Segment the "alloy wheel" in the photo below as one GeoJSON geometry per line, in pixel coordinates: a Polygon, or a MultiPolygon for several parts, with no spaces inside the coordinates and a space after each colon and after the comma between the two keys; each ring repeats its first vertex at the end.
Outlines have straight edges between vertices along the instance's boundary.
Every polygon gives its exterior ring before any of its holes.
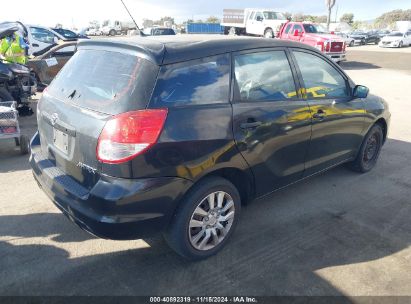
{"type": "Polygon", "coordinates": [[[195,209],[190,219],[188,232],[191,245],[198,250],[209,250],[214,248],[222,242],[230,230],[234,221],[235,211],[235,206],[232,197],[227,193],[223,191],[216,191],[206,196],[195,209]]]}

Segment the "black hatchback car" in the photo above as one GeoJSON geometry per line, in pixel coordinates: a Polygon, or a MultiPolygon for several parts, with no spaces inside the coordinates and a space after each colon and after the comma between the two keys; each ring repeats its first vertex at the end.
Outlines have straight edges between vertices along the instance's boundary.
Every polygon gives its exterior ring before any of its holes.
{"type": "Polygon", "coordinates": [[[162,231],[169,245],[182,256],[191,259],[205,258],[218,252],[229,239],[238,221],[242,204],[302,179],[340,164],[348,162],[355,171],[366,172],[374,167],[386,138],[390,117],[387,104],[381,98],[369,95],[366,87],[357,85],[334,63],[315,49],[302,44],[274,39],[182,36],[172,37],[129,38],[120,40],[88,40],[79,43],[77,52],[61,71],[44,93],[38,105],[38,130],[31,143],[31,164],[35,179],[62,212],[82,228],[99,237],[113,239],[137,239],[162,231]]]}

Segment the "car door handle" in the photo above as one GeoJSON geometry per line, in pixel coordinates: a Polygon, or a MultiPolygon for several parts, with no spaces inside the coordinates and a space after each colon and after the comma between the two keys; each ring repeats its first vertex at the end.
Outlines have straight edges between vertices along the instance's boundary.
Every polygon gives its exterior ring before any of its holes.
{"type": "Polygon", "coordinates": [[[33,47],[39,47],[39,45],[37,44],[32,44],[33,47]]]}
{"type": "Polygon", "coordinates": [[[240,124],[240,128],[244,130],[248,129],[252,129],[257,127],[261,125],[263,123],[259,121],[252,121],[254,122],[249,122],[240,124]]]}
{"type": "Polygon", "coordinates": [[[316,119],[324,119],[326,115],[325,111],[324,111],[321,109],[320,109],[315,113],[313,114],[313,118],[316,119]]]}

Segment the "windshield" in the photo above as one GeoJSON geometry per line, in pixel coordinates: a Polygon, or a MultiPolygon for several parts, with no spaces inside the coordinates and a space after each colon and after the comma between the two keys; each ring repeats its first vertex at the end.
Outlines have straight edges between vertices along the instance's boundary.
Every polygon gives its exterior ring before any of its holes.
{"type": "Polygon", "coordinates": [[[66,38],[77,38],[78,36],[77,34],[72,31],[63,29],[54,29],[54,31],[55,31],[61,35],[66,38]]]}
{"type": "Polygon", "coordinates": [[[280,13],[276,12],[269,11],[265,11],[263,12],[264,16],[264,19],[271,20],[284,20],[286,19],[284,15],[280,13]]]}
{"type": "Polygon", "coordinates": [[[386,35],[388,36],[401,37],[404,35],[401,33],[392,33],[390,34],[386,35]]]}
{"type": "Polygon", "coordinates": [[[52,96],[64,102],[70,102],[79,106],[100,112],[115,114],[129,109],[129,107],[135,107],[138,102],[146,104],[149,98],[149,93],[154,85],[155,76],[158,70],[157,66],[139,57],[112,51],[79,50],[64,67],[51,84],[48,89],[48,93],[52,96]]]}
{"type": "Polygon", "coordinates": [[[306,33],[324,33],[326,32],[325,29],[320,26],[312,24],[303,24],[304,29],[306,33]]]}

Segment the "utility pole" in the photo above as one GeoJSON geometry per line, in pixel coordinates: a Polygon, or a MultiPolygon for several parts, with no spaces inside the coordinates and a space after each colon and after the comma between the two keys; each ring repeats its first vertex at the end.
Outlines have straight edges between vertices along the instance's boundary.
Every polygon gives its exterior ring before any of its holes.
{"type": "Polygon", "coordinates": [[[335,16],[335,24],[337,22],[337,18],[339,7],[339,5],[337,4],[335,16]]]}

